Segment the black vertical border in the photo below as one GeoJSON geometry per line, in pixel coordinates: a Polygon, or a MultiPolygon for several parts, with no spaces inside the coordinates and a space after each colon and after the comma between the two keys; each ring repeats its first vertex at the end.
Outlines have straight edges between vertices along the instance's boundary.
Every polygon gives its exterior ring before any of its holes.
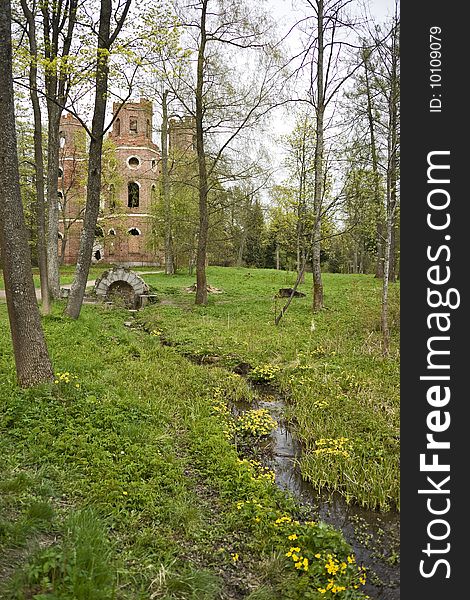
{"type": "MultiPolygon", "coordinates": [[[[467,484],[470,480],[469,456],[470,420],[466,420],[465,407],[469,402],[465,373],[470,373],[468,298],[470,231],[467,223],[470,201],[464,174],[470,173],[470,163],[467,159],[469,140],[468,114],[470,99],[466,97],[466,83],[470,70],[467,43],[470,38],[470,24],[464,12],[465,4],[432,0],[425,2],[404,2],[401,7],[401,328],[402,337],[401,354],[401,588],[403,600],[438,600],[470,597],[468,580],[470,575],[465,544],[469,529],[464,511],[468,504],[467,484]],[[451,399],[446,408],[451,416],[450,428],[435,438],[450,441],[450,450],[439,451],[439,462],[450,462],[450,473],[434,473],[436,483],[450,474],[449,495],[419,495],[418,489],[431,488],[425,478],[434,474],[419,472],[419,455],[426,451],[427,415],[433,408],[427,403],[426,392],[430,384],[418,379],[427,373],[427,342],[430,335],[437,335],[428,329],[426,321],[428,314],[434,311],[427,306],[427,271],[431,264],[426,256],[428,244],[436,249],[442,244],[449,244],[451,256],[447,263],[444,258],[438,262],[451,268],[451,278],[446,287],[458,288],[461,298],[460,307],[454,310],[442,308],[437,310],[449,312],[452,324],[448,333],[450,353],[442,362],[450,363],[450,379],[451,399]],[[427,196],[430,189],[426,176],[428,152],[450,150],[450,186],[445,186],[451,195],[450,213],[451,221],[449,229],[443,232],[433,231],[426,224],[428,211],[427,196]],[[440,27],[442,31],[442,91],[430,87],[430,58],[429,35],[431,27],[440,27]],[[434,518],[446,518],[451,528],[449,537],[441,541],[430,540],[426,528],[434,518]],[[444,498],[449,497],[451,505],[448,513],[440,517],[429,513],[426,504],[428,497],[436,498],[434,507],[445,506],[444,498]],[[440,557],[450,564],[450,578],[446,578],[447,565],[438,565],[433,576],[425,579],[419,572],[420,561],[425,559],[425,570],[429,573],[440,557]],[[429,102],[433,93],[441,93],[442,113],[430,113],[429,102]],[[443,550],[450,543],[450,551],[432,553],[429,558],[423,551],[429,542],[433,550],[443,550]],[[444,240],[444,235],[451,235],[451,240],[444,240]]],[[[432,531],[438,535],[446,530],[437,526],[432,531]]]]}

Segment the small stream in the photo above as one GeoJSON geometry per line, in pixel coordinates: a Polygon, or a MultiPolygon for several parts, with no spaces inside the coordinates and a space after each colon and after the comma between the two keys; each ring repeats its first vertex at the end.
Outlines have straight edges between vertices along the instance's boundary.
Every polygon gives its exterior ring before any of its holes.
{"type": "MultiPolygon", "coordinates": [[[[393,561],[392,557],[399,558],[400,515],[395,510],[385,513],[364,509],[357,505],[348,504],[340,494],[322,495],[310,483],[303,479],[300,468],[300,460],[302,453],[302,447],[285,418],[286,400],[277,388],[268,385],[251,383],[257,397],[254,403],[238,402],[232,405],[233,414],[241,414],[247,410],[255,408],[265,408],[278,424],[277,428],[272,432],[267,443],[258,449],[267,460],[267,466],[275,472],[275,483],[281,489],[291,494],[307,511],[311,520],[322,520],[341,530],[352,548],[358,564],[363,564],[367,569],[367,583],[362,590],[373,600],[400,600],[400,575],[399,560],[393,561]]],[[[220,366],[220,356],[203,356],[184,353],[185,357],[195,363],[210,366],[220,366]]],[[[251,369],[249,363],[241,363],[232,370],[245,378],[251,369]]],[[[163,345],[174,346],[171,342],[161,339],[163,345]]]]}
{"type": "Polygon", "coordinates": [[[297,441],[284,417],[285,411],[285,400],[276,389],[263,385],[254,385],[258,398],[256,405],[234,406],[235,412],[242,412],[248,408],[265,408],[278,423],[278,427],[271,434],[269,443],[265,449],[268,457],[268,465],[275,473],[275,481],[278,487],[290,493],[305,507],[311,508],[311,518],[319,518],[341,530],[353,549],[357,560],[368,568],[368,581],[363,591],[373,600],[400,600],[400,578],[399,565],[388,562],[384,557],[398,551],[399,543],[399,514],[394,511],[383,513],[364,509],[356,505],[347,504],[341,495],[320,496],[317,490],[302,478],[299,464],[302,451],[301,444],[297,441]]]}

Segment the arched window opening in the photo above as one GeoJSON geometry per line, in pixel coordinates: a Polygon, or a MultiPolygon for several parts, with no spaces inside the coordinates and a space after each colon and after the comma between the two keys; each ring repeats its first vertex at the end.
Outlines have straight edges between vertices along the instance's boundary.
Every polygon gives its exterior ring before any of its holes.
{"type": "Polygon", "coordinates": [[[66,137],[64,131],[60,131],[59,134],[59,144],[60,148],[63,148],[65,145],[66,141],[66,137]]]}
{"type": "Polygon", "coordinates": [[[63,169],[60,167],[59,166],[58,173],[58,177],[61,178],[63,177],[63,169]]]}
{"type": "Polygon", "coordinates": [[[130,120],[129,129],[131,133],[137,134],[138,131],[137,126],[137,118],[135,117],[131,117],[130,120]]]}
{"type": "Polygon", "coordinates": [[[139,229],[134,227],[128,230],[128,234],[132,236],[137,236],[141,235],[141,233],[139,229]]]}
{"type": "Polygon", "coordinates": [[[135,208],[139,207],[139,196],[140,192],[139,185],[135,182],[128,182],[128,208],[135,208]]]}
{"type": "Polygon", "coordinates": [[[105,237],[104,236],[104,232],[101,226],[100,225],[96,225],[95,230],[95,238],[105,237]]]}
{"type": "Polygon", "coordinates": [[[114,228],[112,228],[108,230],[108,235],[111,236],[116,236],[116,232],[114,228]]]}
{"type": "Polygon", "coordinates": [[[116,136],[120,136],[121,132],[121,122],[119,117],[117,120],[116,118],[114,129],[115,127],[115,132],[116,136]]]}
{"type": "Polygon", "coordinates": [[[157,161],[158,160],[154,159],[152,161],[152,169],[155,170],[157,166],[157,161]]]}
{"type": "Polygon", "coordinates": [[[64,238],[64,237],[63,233],[59,232],[58,233],[58,238],[59,240],[63,240],[64,238]]]}

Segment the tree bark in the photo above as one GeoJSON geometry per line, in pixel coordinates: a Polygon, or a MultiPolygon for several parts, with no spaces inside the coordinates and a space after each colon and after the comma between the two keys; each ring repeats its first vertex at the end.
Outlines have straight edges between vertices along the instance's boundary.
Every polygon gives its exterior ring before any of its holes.
{"type": "Polygon", "coordinates": [[[167,102],[168,94],[168,90],[164,90],[162,100],[162,123],[161,138],[162,160],[162,191],[165,220],[165,273],[168,275],[173,275],[175,271],[174,266],[174,261],[172,237],[172,221],[170,195],[168,163],[168,107],[167,102]]]}
{"type": "Polygon", "coordinates": [[[60,298],[60,281],[58,251],[58,234],[59,230],[58,225],[59,216],[58,197],[59,150],[59,128],[61,111],[55,103],[49,100],[47,101],[48,113],[48,139],[47,162],[47,221],[48,225],[47,248],[48,280],[51,294],[54,299],[60,298]]]}
{"type": "Polygon", "coordinates": [[[206,266],[209,221],[207,201],[208,191],[208,181],[206,160],[204,144],[203,118],[204,114],[203,105],[204,68],[206,39],[206,17],[208,0],[202,0],[200,28],[200,40],[198,52],[197,71],[196,98],[196,140],[199,180],[199,231],[197,248],[196,267],[196,280],[197,286],[195,303],[198,305],[207,305],[207,289],[206,266]]]}
{"type": "Polygon", "coordinates": [[[47,246],[45,216],[44,164],[43,153],[42,119],[37,86],[37,61],[38,57],[35,18],[28,6],[26,0],[21,0],[22,9],[27,22],[27,29],[30,51],[29,83],[34,122],[34,136],[35,176],[37,226],[37,253],[40,278],[42,309],[43,314],[50,314],[50,297],[48,280],[47,257],[47,246]]]}
{"type": "Polygon", "coordinates": [[[317,220],[314,227],[315,227],[314,231],[312,249],[312,261],[313,283],[313,311],[317,311],[323,309],[323,287],[321,269],[321,259],[320,255],[321,249],[321,222],[317,220]]]}
{"type": "Polygon", "coordinates": [[[17,374],[19,384],[25,387],[52,380],[53,373],[42,329],[31,269],[31,260],[26,231],[20,191],[15,122],[12,70],[11,15],[10,0],[0,0],[0,85],[0,237],[6,298],[17,374]]]}

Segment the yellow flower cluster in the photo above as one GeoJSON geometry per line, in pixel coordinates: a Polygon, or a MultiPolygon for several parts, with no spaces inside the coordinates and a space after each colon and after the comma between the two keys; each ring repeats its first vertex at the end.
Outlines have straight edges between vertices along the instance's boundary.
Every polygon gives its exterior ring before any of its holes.
{"type": "Polygon", "coordinates": [[[54,384],[58,385],[63,383],[66,384],[72,384],[75,388],[79,389],[80,385],[78,382],[78,377],[66,371],[67,372],[57,372],[55,375],[54,384]]]}
{"type": "Polygon", "coordinates": [[[323,409],[329,406],[329,403],[325,400],[314,400],[312,403],[315,408],[323,409]]]}
{"type": "Polygon", "coordinates": [[[317,357],[321,357],[325,355],[326,354],[326,350],[324,349],[322,345],[317,345],[315,348],[310,351],[310,354],[313,356],[317,357]]]}
{"type": "MultiPolygon", "coordinates": [[[[325,564],[325,570],[330,575],[344,574],[348,566],[355,563],[355,558],[352,554],[347,556],[347,563],[343,561],[341,562],[337,559],[335,555],[327,554],[327,561],[325,564]]],[[[341,585],[332,578],[329,578],[326,587],[316,589],[323,595],[330,590],[334,594],[347,590],[345,586],[341,585]]],[[[366,583],[366,578],[365,567],[361,566],[358,567],[359,577],[359,583],[363,585],[366,583]]],[[[360,585],[353,585],[353,589],[358,589],[360,585]]],[[[315,557],[320,558],[320,554],[316,554],[315,557]]]]}
{"type": "Polygon", "coordinates": [[[274,380],[277,373],[281,370],[280,366],[271,364],[266,364],[253,368],[250,374],[251,379],[260,383],[265,382],[269,382],[274,380]]]}
{"type": "Polygon", "coordinates": [[[243,459],[239,459],[238,463],[247,465],[250,469],[253,475],[251,475],[253,480],[265,480],[274,483],[275,479],[275,473],[270,469],[258,461],[254,460],[243,459]]]}
{"type": "Polygon", "coordinates": [[[262,509],[263,507],[260,503],[253,500],[246,500],[244,501],[238,501],[236,504],[238,510],[241,510],[244,505],[250,505],[250,504],[257,508],[262,509]]]}
{"type": "Polygon", "coordinates": [[[237,553],[231,553],[231,557],[234,564],[239,560],[239,554],[237,553]]]}
{"type": "Polygon", "coordinates": [[[294,374],[289,377],[289,382],[293,384],[299,384],[303,385],[308,383],[312,383],[314,382],[314,378],[309,376],[294,374]]]}
{"type": "Polygon", "coordinates": [[[153,329],[150,333],[150,335],[155,336],[161,336],[163,333],[163,331],[159,329],[153,329]]]}
{"type": "MultiPolygon", "coordinates": [[[[348,590],[359,589],[359,584],[365,584],[366,578],[364,567],[352,567],[355,563],[355,557],[351,554],[344,558],[332,553],[321,553],[312,549],[310,537],[312,533],[307,530],[312,527],[319,527],[315,521],[306,521],[301,524],[298,520],[294,520],[289,514],[281,514],[271,523],[285,535],[288,541],[284,556],[289,560],[289,564],[303,577],[309,578],[318,593],[325,594],[329,597],[348,590]],[[320,583],[324,587],[317,587],[320,583]]],[[[256,500],[241,500],[236,503],[237,509],[241,510],[246,507],[256,522],[260,521],[266,509],[256,500]]],[[[257,461],[240,460],[241,463],[249,463],[257,461]]],[[[234,563],[238,560],[233,553],[232,558],[234,563]]]]}
{"type": "Polygon", "coordinates": [[[340,562],[332,555],[328,553],[327,558],[328,559],[325,565],[326,572],[331,575],[335,575],[339,570],[342,574],[346,569],[348,565],[344,562],[340,562]]]}
{"type": "Polygon", "coordinates": [[[329,579],[327,584],[325,588],[317,588],[317,589],[321,594],[325,594],[327,591],[331,590],[331,592],[335,594],[336,593],[347,590],[346,589],[346,587],[341,585],[337,585],[335,584],[333,579],[329,579]]]}
{"type": "Polygon", "coordinates": [[[290,516],[286,515],[277,519],[274,523],[274,525],[278,527],[283,525],[287,523],[292,523],[292,519],[290,516]]]}
{"type": "Polygon", "coordinates": [[[293,559],[294,565],[296,569],[301,570],[308,571],[309,567],[309,561],[307,557],[300,555],[301,549],[298,545],[297,547],[290,547],[289,551],[285,555],[285,556],[293,559]]]}
{"type": "Polygon", "coordinates": [[[320,455],[339,455],[348,458],[352,449],[352,444],[348,438],[340,437],[342,438],[323,438],[316,441],[317,448],[313,451],[313,454],[320,455]]]}
{"type": "Polygon", "coordinates": [[[235,426],[238,433],[242,435],[264,436],[268,435],[277,427],[277,423],[270,415],[266,409],[255,409],[246,412],[238,418],[235,426]]]}

